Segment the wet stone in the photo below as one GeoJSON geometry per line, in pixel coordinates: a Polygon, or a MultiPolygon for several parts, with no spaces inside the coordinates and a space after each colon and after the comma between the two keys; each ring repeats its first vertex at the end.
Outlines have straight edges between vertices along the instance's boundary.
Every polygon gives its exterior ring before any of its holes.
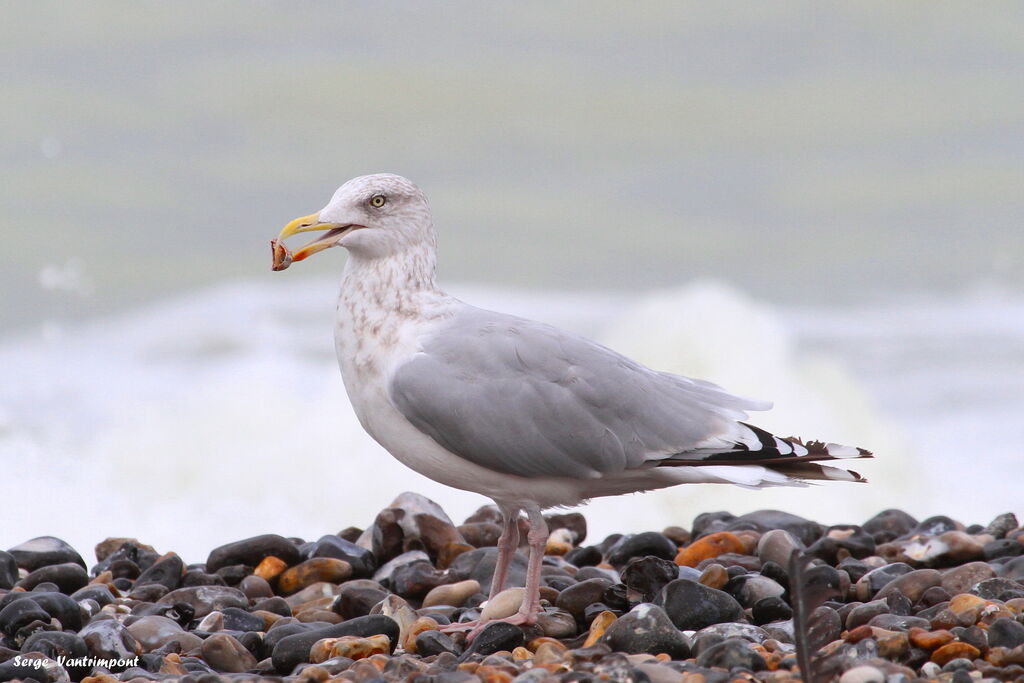
{"type": "Polygon", "coordinates": [[[28,637],[24,642],[21,649],[22,653],[39,652],[51,659],[57,660],[58,657],[69,658],[85,657],[88,653],[88,649],[84,640],[78,634],[55,631],[39,631],[28,637]]]}
{"type": "Polygon", "coordinates": [[[44,566],[70,562],[80,565],[84,570],[87,565],[76,550],[61,539],[50,536],[42,536],[30,540],[13,547],[6,551],[15,559],[17,566],[31,572],[44,566]]]}
{"type": "Polygon", "coordinates": [[[35,621],[41,621],[48,624],[51,616],[30,597],[24,597],[15,600],[6,605],[0,612],[0,630],[9,637],[13,636],[23,627],[35,621]]]}
{"type": "Polygon", "coordinates": [[[159,648],[172,639],[185,632],[181,625],[169,618],[158,615],[148,615],[135,620],[127,626],[128,630],[140,644],[144,651],[148,652],[159,648]]]}
{"type": "Polygon", "coordinates": [[[888,509],[879,513],[864,523],[863,529],[874,537],[877,543],[887,542],[908,533],[918,525],[917,520],[902,510],[894,509],[888,509]]]}
{"type": "Polygon", "coordinates": [[[743,619],[743,610],[740,604],[728,593],[707,587],[688,579],[677,579],[664,587],[655,602],[664,608],[669,617],[676,627],[682,630],[697,630],[713,624],[743,619]]]}
{"type": "Polygon", "coordinates": [[[1024,626],[1019,622],[1009,618],[1004,617],[995,620],[989,626],[987,634],[987,642],[990,647],[1003,647],[1011,649],[1024,644],[1024,626]]]}
{"type": "Polygon", "coordinates": [[[19,575],[17,563],[14,557],[9,553],[4,551],[0,551],[0,590],[11,589],[18,580],[19,575]]]}
{"type": "MultiPolygon", "coordinates": [[[[482,586],[490,586],[497,558],[497,548],[480,548],[459,555],[449,567],[448,571],[454,580],[474,579],[482,586]]],[[[527,560],[520,552],[513,556],[507,576],[507,585],[524,585],[527,565],[527,560]]]]}
{"type": "Polygon", "coordinates": [[[740,516],[734,519],[727,525],[726,530],[732,530],[751,529],[763,533],[767,532],[773,529],[780,529],[790,532],[799,541],[806,546],[812,545],[822,534],[824,527],[816,522],[811,521],[796,515],[776,510],[761,510],[740,516]]]}
{"type": "Polygon", "coordinates": [[[331,609],[345,619],[349,619],[369,614],[372,608],[390,594],[374,582],[367,582],[368,585],[353,585],[349,584],[343,585],[331,606],[331,609]]]}
{"type": "Polygon", "coordinates": [[[992,541],[985,544],[982,549],[983,556],[987,561],[1001,557],[1015,557],[1024,554],[1024,545],[1015,540],[1002,538],[992,541]]]}
{"type": "Polygon", "coordinates": [[[865,602],[874,598],[878,592],[896,578],[914,571],[912,567],[903,562],[895,562],[870,571],[859,580],[855,587],[858,599],[865,602]]]}
{"type": "Polygon", "coordinates": [[[522,630],[518,627],[504,622],[493,622],[485,627],[476,637],[460,658],[463,662],[474,654],[487,655],[504,650],[511,651],[524,644],[524,638],[522,630]]]}
{"type": "Polygon", "coordinates": [[[621,575],[622,582],[629,589],[638,593],[642,602],[651,602],[665,585],[678,577],[678,567],[673,561],[649,555],[641,558],[633,557],[622,570],[621,575]]]}
{"type": "Polygon", "coordinates": [[[628,613],[620,617],[608,626],[601,639],[615,651],[633,654],[647,653],[651,654],[666,653],[673,659],[687,659],[690,655],[690,644],[685,636],[675,626],[661,607],[650,603],[640,603],[628,613]]]}
{"type": "Polygon", "coordinates": [[[239,564],[255,567],[265,558],[271,556],[277,557],[290,566],[296,564],[300,561],[300,555],[297,547],[290,540],[275,534],[264,534],[220,546],[211,551],[206,562],[206,572],[212,573],[223,567],[239,564]]]}
{"type": "MultiPolygon", "coordinates": [[[[268,644],[273,643],[272,652],[273,666],[278,673],[285,674],[289,673],[300,663],[308,660],[311,647],[318,641],[327,638],[337,638],[347,635],[366,637],[381,634],[388,636],[393,648],[399,640],[399,626],[393,619],[380,615],[367,615],[333,625],[305,630],[285,636],[279,640],[271,639],[268,644]]],[[[273,629],[266,635],[273,633],[273,629]]]]}
{"type": "Polygon", "coordinates": [[[173,590],[179,587],[184,569],[184,565],[181,559],[176,555],[172,554],[158,561],[145,570],[135,581],[135,587],[153,583],[163,585],[169,590],[173,590]]]}
{"type": "Polygon", "coordinates": [[[243,609],[235,607],[226,607],[221,612],[223,619],[222,628],[227,630],[244,632],[249,631],[259,631],[264,629],[264,624],[262,619],[243,609]]]}
{"type": "Polygon", "coordinates": [[[116,659],[126,659],[142,653],[142,646],[122,624],[112,619],[94,619],[79,632],[79,636],[85,641],[90,655],[94,657],[116,659]]]}
{"type": "Polygon", "coordinates": [[[860,527],[852,525],[837,525],[829,528],[824,536],[807,548],[807,554],[813,557],[817,557],[830,564],[835,564],[841,556],[851,556],[857,558],[862,558],[874,554],[876,547],[875,539],[860,527]]]}
{"type": "Polygon", "coordinates": [[[659,532],[650,531],[624,536],[607,551],[607,562],[617,568],[623,567],[633,558],[651,556],[663,559],[670,560],[674,558],[677,552],[677,548],[675,544],[659,532]]]}
{"type": "Polygon", "coordinates": [[[724,590],[734,596],[745,607],[751,607],[760,600],[771,597],[781,597],[786,589],[771,579],[758,574],[746,574],[731,579],[724,590]]]}
{"type": "Polygon", "coordinates": [[[706,667],[718,667],[730,671],[737,668],[753,671],[759,671],[765,669],[766,665],[764,659],[758,652],[751,648],[749,642],[741,638],[730,638],[711,646],[699,654],[696,661],[697,666],[706,667]]]}
{"type": "Polygon", "coordinates": [[[808,640],[812,647],[820,647],[839,638],[843,630],[843,624],[836,610],[821,605],[813,611],[808,620],[808,640]]]}
{"type": "Polygon", "coordinates": [[[33,601],[41,608],[48,613],[50,617],[60,622],[62,629],[76,631],[82,627],[83,621],[80,607],[76,601],[67,595],[55,592],[33,592],[31,596],[33,601]]]}
{"type": "Polygon", "coordinates": [[[566,561],[577,567],[583,568],[588,567],[593,567],[601,562],[603,558],[601,551],[595,546],[587,546],[585,547],[578,547],[571,550],[565,556],[566,561]]]}
{"type": "Polygon", "coordinates": [[[178,589],[170,592],[159,599],[158,604],[167,604],[174,605],[178,603],[183,603],[188,605],[193,609],[195,618],[201,619],[214,610],[221,610],[227,607],[236,607],[244,609],[248,606],[248,601],[244,594],[237,589],[224,586],[195,586],[178,589]]]}
{"type": "Polygon", "coordinates": [[[566,529],[572,534],[572,544],[577,545],[583,543],[587,535],[587,525],[586,518],[581,513],[575,512],[569,513],[558,513],[550,514],[545,516],[549,530],[566,529]]]}
{"type": "Polygon", "coordinates": [[[439,571],[428,561],[424,561],[403,565],[395,568],[389,581],[389,587],[394,593],[410,599],[422,599],[432,589],[444,583],[447,579],[445,572],[439,571]]]}
{"type": "Polygon", "coordinates": [[[214,634],[204,640],[201,647],[202,657],[211,667],[217,671],[229,673],[238,673],[254,669],[257,664],[257,659],[237,640],[228,634],[214,634]]]}
{"type": "Polygon", "coordinates": [[[911,531],[915,534],[919,534],[925,536],[936,536],[945,532],[957,530],[962,527],[948,516],[938,515],[923,520],[914,527],[911,531]]]}
{"type": "Polygon", "coordinates": [[[752,616],[755,624],[761,625],[773,622],[786,620],[792,618],[793,613],[792,609],[786,601],[780,597],[776,596],[764,598],[753,604],[752,611],[752,616]]]}
{"type": "Polygon", "coordinates": [[[1011,531],[1019,527],[1020,525],[1014,513],[1010,512],[999,515],[988,524],[983,533],[991,535],[996,539],[1002,539],[1011,531]]]}
{"type": "Polygon", "coordinates": [[[54,583],[64,594],[70,594],[82,588],[88,584],[89,579],[84,567],[74,562],[68,562],[41,567],[34,570],[16,584],[29,591],[43,583],[54,583]]]}
{"type": "Polygon", "coordinates": [[[477,548],[496,546],[501,534],[502,527],[498,524],[490,522],[477,522],[458,526],[457,528],[467,543],[477,548]]]}
{"type": "Polygon", "coordinates": [[[346,562],[350,565],[353,577],[360,578],[371,577],[378,567],[376,559],[371,551],[338,536],[325,535],[310,547],[307,559],[316,558],[332,558],[346,562]]]}
{"type": "Polygon", "coordinates": [[[1024,597],[1024,587],[1019,582],[1007,578],[997,577],[982,581],[970,589],[970,593],[989,600],[1000,600],[1004,602],[1011,599],[1024,597]]]}
{"type": "Polygon", "coordinates": [[[238,587],[249,600],[268,598],[273,597],[274,593],[272,588],[267,580],[254,574],[244,578],[239,584],[238,587]]]}

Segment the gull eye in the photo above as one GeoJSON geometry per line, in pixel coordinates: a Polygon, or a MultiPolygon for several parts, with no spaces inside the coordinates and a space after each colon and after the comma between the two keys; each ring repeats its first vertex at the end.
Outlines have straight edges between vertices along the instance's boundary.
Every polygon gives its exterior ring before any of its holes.
{"type": "Polygon", "coordinates": [[[378,194],[371,197],[369,201],[370,205],[375,208],[379,208],[383,207],[386,203],[387,199],[383,194],[378,194]]]}

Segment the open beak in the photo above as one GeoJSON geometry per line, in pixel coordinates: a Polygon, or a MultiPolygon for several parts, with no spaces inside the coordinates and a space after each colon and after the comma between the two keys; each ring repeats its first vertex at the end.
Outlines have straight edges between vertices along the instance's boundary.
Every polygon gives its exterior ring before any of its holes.
{"type": "Polygon", "coordinates": [[[357,226],[350,224],[344,224],[321,222],[318,213],[294,219],[285,226],[278,235],[277,241],[281,242],[292,235],[303,232],[318,232],[327,231],[324,235],[318,237],[301,247],[291,254],[291,261],[300,261],[319,251],[335,246],[340,237],[357,226]]]}

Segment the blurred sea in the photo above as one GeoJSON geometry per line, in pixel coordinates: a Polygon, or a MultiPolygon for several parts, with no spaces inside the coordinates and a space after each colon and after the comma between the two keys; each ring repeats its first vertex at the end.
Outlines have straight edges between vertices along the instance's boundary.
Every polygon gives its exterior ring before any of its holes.
{"type": "MultiPolygon", "coordinates": [[[[129,535],[198,562],[214,545],[264,532],[313,537],[352,525],[364,526],[403,489],[431,495],[458,521],[487,500],[433,483],[406,469],[369,439],[351,413],[334,357],[331,335],[335,284],[328,280],[268,276],[267,281],[235,282],[88,322],[46,324],[0,344],[0,458],[4,463],[2,548],[41,534],[58,534],[84,551],[108,535],[129,535]]],[[[781,431],[870,447],[878,457],[856,464],[871,483],[751,492],[727,486],[682,487],[626,498],[597,500],[586,510],[594,536],[688,524],[697,513],[725,508],[737,514],[766,507],[781,508],[831,523],[858,523],[884,507],[899,506],[920,517],[946,513],[964,521],[985,523],[998,513],[1021,509],[1024,390],[1024,301],[989,291],[940,301],[913,301],[873,308],[766,305],[718,282],[702,282],[633,296],[537,292],[457,287],[452,292],[479,304],[537,318],[578,331],[660,368],[712,379],[737,392],[777,401],[775,410],[754,416],[756,423],[781,431]]]]}
{"type": "Polygon", "coordinates": [[[437,487],[394,463],[361,432],[347,404],[330,339],[339,253],[327,253],[282,274],[270,274],[267,242],[288,219],[319,209],[337,186],[352,176],[385,170],[409,176],[430,196],[440,238],[441,281],[473,303],[516,312],[579,331],[655,367],[700,377],[777,404],[755,420],[780,432],[863,445],[879,455],[862,466],[872,484],[763,492],[701,486],[595,503],[588,510],[596,534],[685,523],[702,510],[778,507],[830,521],[858,522],[883,507],[901,505],[917,516],[941,512],[979,523],[1009,509],[1024,511],[1024,149],[1024,4],[1008,0],[978,4],[798,1],[764,3],[648,2],[641,9],[615,1],[424,4],[405,0],[276,2],[110,0],[82,3],[5,3],[0,38],[0,549],[42,533],[63,536],[85,552],[106,535],[127,534],[198,561],[211,546],[267,530],[310,537],[365,523],[403,489],[426,491],[459,519],[484,500],[437,487]]]}

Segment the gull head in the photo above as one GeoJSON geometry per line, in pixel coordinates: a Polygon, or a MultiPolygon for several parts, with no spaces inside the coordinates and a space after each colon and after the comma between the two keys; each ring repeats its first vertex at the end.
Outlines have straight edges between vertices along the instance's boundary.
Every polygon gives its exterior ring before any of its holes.
{"type": "Polygon", "coordinates": [[[275,242],[275,269],[283,269],[290,262],[302,260],[317,252],[336,246],[342,246],[361,258],[385,258],[413,248],[435,247],[435,236],[426,197],[418,187],[406,178],[391,174],[375,174],[354,178],[338,188],[326,206],[318,212],[294,219],[283,228],[275,242]],[[277,254],[281,244],[288,237],[303,232],[322,233],[289,255],[288,260],[280,268],[277,254]]]}

